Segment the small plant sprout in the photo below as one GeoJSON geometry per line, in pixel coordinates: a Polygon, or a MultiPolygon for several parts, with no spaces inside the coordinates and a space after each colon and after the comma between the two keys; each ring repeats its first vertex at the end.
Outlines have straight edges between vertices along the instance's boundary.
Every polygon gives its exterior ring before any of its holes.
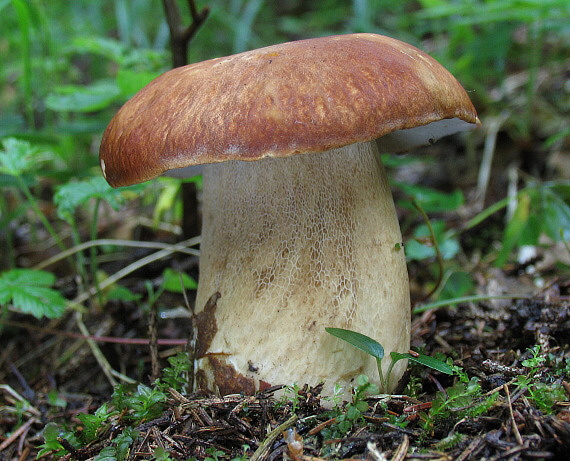
{"type": "Polygon", "coordinates": [[[387,391],[391,376],[390,375],[394,366],[398,361],[403,360],[413,361],[446,374],[453,375],[453,369],[447,364],[435,358],[422,354],[409,352],[405,353],[391,352],[390,357],[391,361],[388,367],[386,375],[384,375],[381,364],[384,357],[384,349],[380,343],[373,339],[360,333],[349,330],[337,328],[325,328],[326,332],[348,343],[375,358],[378,366],[378,371],[380,383],[380,390],[387,391]]]}
{"type": "Polygon", "coordinates": [[[514,384],[521,390],[525,390],[530,398],[543,413],[551,414],[557,402],[566,400],[566,396],[564,388],[559,380],[550,383],[540,382],[538,379],[547,361],[547,359],[541,350],[541,345],[537,345],[527,349],[532,356],[522,361],[522,366],[528,369],[528,373],[522,375],[518,375],[514,384]]]}
{"type": "Polygon", "coordinates": [[[482,398],[482,391],[478,378],[474,377],[466,381],[460,380],[452,386],[447,388],[445,392],[438,391],[435,398],[432,402],[429,410],[421,415],[423,428],[428,431],[432,430],[436,421],[453,416],[457,418],[468,416],[476,416],[486,412],[494,403],[499,394],[492,394],[486,398],[482,398]]]}
{"type": "Polygon", "coordinates": [[[541,349],[540,345],[536,345],[528,350],[532,355],[531,357],[522,361],[522,365],[527,368],[531,368],[531,374],[535,374],[542,365],[546,362],[546,358],[541,354],[541,349]]]}
{"type": "MultiPolygon", "coordinates": [[[[187,379],[187,374],[190,368],[190,362],[186,354],[181,353],[168,359],[170,366],[164,370],[164,379],[155,381],[151,387],[141,384],[137,386],[119,385],[115,389],[110,403],[105,403],[92,414],[80,414],[76,417],[81,423],[81,430],[72,431],[59,426],[54,423],[49,423],[44,430],[44,444],[41,445],[38,457],[49,454],[59,457],[90,444],[99,439],[103,433],[108,433],[110,429],[119,427],[118,421],[126,425],[112,440],[112,444],[101,451],[98,459],[111,459],[122,460],[126,459],[129,449],[138,435],[137,426],[160,415],[166,407],[169,387],[181,391],[187,379]]],[[[158,453],[157,459],[170,459],[158,456],[166,453],[158,453]]]]}

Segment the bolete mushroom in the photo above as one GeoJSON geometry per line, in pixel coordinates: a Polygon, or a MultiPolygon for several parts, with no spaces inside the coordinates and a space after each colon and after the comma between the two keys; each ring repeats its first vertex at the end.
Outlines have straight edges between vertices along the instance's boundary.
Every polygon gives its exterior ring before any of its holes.
{"type": "MultiPolygon", "coordinates": [[[[203,222],[199,284],[196,303],[198,321],[196,366],[199,385],[222,393],[251,392],[270,385],[326,382],[325,393],[330,393],[334,382],[347,383],[360,373],[376,376],[375,360],[326,333],[325,327],[349,328],[380,341],[386,352],[383,368],[388,366],[390,351],[407,352],[410,341],[410,305],[407,269],[394,204],[377,149],[400,151],[435,141],[439,137],[475,127],[479,122],[469,97],[456,79],[430,56],[408,44],[376,34],[350,34],[290,42],[173,69],[152,81],[121,108],[105,130],[100,151],[101,169],[111,186],[123,186],[144,181],[173,170],[203,163],[203,222]]],[[[394,388],[406,365],[400,362],[393,371],[387,391],[394,388]]]]}

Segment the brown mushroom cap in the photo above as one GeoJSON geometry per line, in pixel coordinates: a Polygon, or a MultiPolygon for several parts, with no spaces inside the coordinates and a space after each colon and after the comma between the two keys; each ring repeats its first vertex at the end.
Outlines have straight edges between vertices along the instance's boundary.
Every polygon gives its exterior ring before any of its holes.
{"type": "MultiPolygon", "coordinates": [[[[453,76],[430,56],[410,45],[394,39],[374,34],[350,34],[290,42],[176,68],[156,78],[124,105],[111,121],[104,134],[100,150],[101,168],[111,186],[123,186],[149,180],[167,171],[192,165],[230,160],[256,160],[266,157],[281,157],[336,148],[357,142],[369,141],[393,132],[422,126],[438,121],[456,119],[466,126],[479,124],[475,110],[466,92],[453,76]]],[[[404,147],[428,141],[423,134],[419,141],[408,142],[404,147]]],[[[455,132],[444,128],[437,136],[455,132]]]]}

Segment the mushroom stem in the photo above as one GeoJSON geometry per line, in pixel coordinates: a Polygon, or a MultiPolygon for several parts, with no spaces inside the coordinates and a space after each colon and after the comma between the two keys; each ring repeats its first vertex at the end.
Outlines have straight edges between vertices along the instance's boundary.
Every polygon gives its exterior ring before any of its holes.
{"type": "MultiPolygon", "coordinates": [[[[315,385],[325,380],[325,394],[331,394],[335,383],[346,384],[361,373],[377,378],[376,360],[327,334],[324,327],[347,328],[379,340],[385,349],[383,371],[388,370],[390,351],[407,352],[410,339],[410,304],[407,272],[400,231],[388,182],[374,142],[366,142],[318,153],[281,158],[267,158],[254,162],[233,161],[207,165],[204,172],[203,219],[199,286],[196,304],[198,315],[197,364],[197,385],[222,393],[251,392],[270,385],[297,383],[315,385]],[[215,292],[221,295],[215,304],[203,309],[215,292]]],[[[387,392],[394,387],[405,369],[405,363],[397,363],[387,392]]]]}

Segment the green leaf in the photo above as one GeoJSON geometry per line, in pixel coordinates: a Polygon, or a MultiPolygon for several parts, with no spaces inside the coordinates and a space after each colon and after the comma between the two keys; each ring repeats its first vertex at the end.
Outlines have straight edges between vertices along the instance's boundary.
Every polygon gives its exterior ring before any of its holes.
{"type": "Polygon", "coordinates": [[[121,68],[119,70],[116,78],[117,84],[123,96],[130,97],[140,90],[155,78],[159,76],[161,72],[139,71],[121,68]]]}
{"type": "Polygon", "coordinates": [[[90,443],[97,439],[97,436],[100,431],[104,429],[104,423],[106,423],[110,416],[119,413],[116,411],[110,411],[108,407],[108,403],[105,403],[96,410],[94,414],[80,414],[76,417],[83,423],[83,430],[81,436],[85,443],[90,443]]]}
{"type": "Polygon", "coordinates": [[[57,291],[51,288],[55,280],[55,276],[48,272],[29,269],[13,269],[0,274],[0,305],[12,304],[13,308],[18,310],[23,313],[27,313],[33,315],[37,318],[47,317],[50,318],[57,318],[61,316],[65,310],[66,304],[66,299],[57,291]]]}
{"type": "Polygon", "coordinates": [[[384,357],[384,350],[381,344],[375,340],[365,335],[349,330],[337,328],[325,328],[325,331],[334,336],[345,341],[366,353],[380,360],[384,357]]]}
{"type": "Polygon", "coordinates": [[[17,20],[20,31],[20,37],[19,42],[22,67],[22,72],[19,77],[20,82],[23,90],[26,117],[29,124],[33,124],[34,117],[33,114],[33,97],[32,74],[32,35],[33,33],[32,12],[33,5],[29,2],[22,0],[12,0],[12,5],[16,13],[17,20]]]}
{"type": "Polygon", "coordinates": [[[130,448],[137,437],[138,437],[139,433],[135,428],[131,427],[126,427],[113,441],[116,447],[116,453],[117,459],[122,460],[126,459],[130,448]]]}
{"type": "Polygon", "coordinates": [[[5,174],[11,176],[19,176],[38,167],[38,163],[50,159],[52,155],[33,146],[29,142],[13,138],[5,138],[2,143],[4,148],[0,153],[0,174],[5,174]]]}
{"type": "Polygon", "coordinates": [[[542,217],[544,217],[544,231],[549,237],[555,241],[561,240],[561,229],[563,234],[565,233],[569,236],[564,238],[570,238],[570,215],[570,206],[559,196],[551,190],[546,189],[544,195],[544,200],[542,217]]]}
{"type": "Polygon", "coordinates": [[[529,219],[531,199],[529,193],[521,193],[519,197],[519,202],[512,218],[507,225],[504,232],[502,242],[502,247],[495,262],[495,267],[503,267],[512,251],[518,243],[529,219]]]}
{"type": "Polygon", "coordinates": [[[50,109],[55,111],[84,112],[92,112],[106,108],[117,99],[121,92],[115,81],[103,80],[89,86],[71,85],[67,85],[56,87],[53,93],[49,94],[46,99],[46,106],[50,109]]]}
{"type": "MultiPolygon", "coordinates": [[[[519,205],[521,197],[527,196],[530,197],[529,213],[525,224],[522,228],[516,246],[529,245],[539,245],[541,236],[545,234],[554,241],[559,241],[562,239],[570,239],[570,207],[567,202],[570,198],[566,194],[569,188],[562,185],[555,187],[542,184],[537,187],[532,187],[522,192],[519,197],[519,205]]],[[[511,220],[512,223],[517,216],[516,213],[511,220]]]]}
{"type": "Polygon", "coordinates": [[[192,367],[187,353],[181,352],[174,356],[168,358],[168,362],[172,366],[163,368],[163,375],[159,382],[180,392],[188,383],[187,376],[192,367]]]}
{"type": "Polygon", "coordinates": [[[448,365],[444,362],[438,359],[422,354],[416,354],[391,352],[390,355],[393,361],[398,361],[404,359],[418,363],[430,368],[438,371],[445,374],[452,375],[454,370],[448,365]]]}
{"type": "Polygon", "coordinates": [[[117,461],[118,459],[116,455],[116,450],[114,446],[108,446],[104,448],[103,448],[99,453],[94,459],[94,461],[117,461]]]}
{"type": "Polygon", "coordinates": [[[157,226],[163,216],[167,212],[171,212],[175,207],[179,196],[180,186],[180,182],[178,179],[166,177],[162,177],[160,181],[162,187],[157,199],[156,198],[153,214],[153,223],[157,226]]]}
{"type": "Polygon", "coordinates": [[[54,202],[57,207],[57,211],[58,215],[61,219],[70,220],[76,208],[91,199],[100,199],[106,201],[113,209],[118,210],[123,200],[123,189],[114,189],[110,187],[103,177],[95,177],[84,181],[72,182],[59,186],[56,191],[54,198],[54,202]]]}
{"type": "Polygon", "coordinates": [[[58,440],[62,436],[64,431],[56,423],[50,422],[46,424],[43,430],[44,443],[39,446],[40,450],[37,456],[38,459],[48,454],[51,454],[57,456],[62,456],[67,453],[67,452],[58,440]]]}
{"type": "Polygon", "coordinates": [[[65,408],[67,405],[67,401],[63,398],[61,397],[59,393],[56,389],[53,389],[48,392],[47,397],[48,403],[52,406],[61,408],[65,408]]]}
{"type": "MultiPolygon", "coordinates": [[[[458,189],[449,193],[439,191],[423,186],[398,182],[394,184],[404,192],[415,199],[426,213],[453,211],[459,208],[464,202],[464,197],[462,191],[458,189]]],[[[406,201],[402,201],[402,205],[409,208],[413,207],[406,201]]]]}
{"type": "Polygon", "coordinates": [[[119,285],[115,285],[107,294],[107,300],[113,300],[129,302],[136,301],[141,299],[142,295],[134,293],[126,287],[119,285]]]}
{"type": "Polygon", "coordinates": [[[91,53],[110,60],[118,64],[121,69],[128,68],[142,70],[163,70],[167,64],[166,55],[160,50],[156,50],[144,48],[134,48],[125,46],[125,44],[117,40],[98,37],[80,37],[73,40],[72,45],[67,49],[72,53],[91,53]]]}
{"type": "Polygon", "coordinates": [[[153,454],[153,459],[157,461],[172,461],[172,459],[170,456],[169,452],[164,448],[160,446],[158,446],[154,449],[153,454]]]}
{"type": "Polygon", "coordinates": [[[518,248],[519,247],[526,245],[534,246],[539,244],[539,240],[541,235],[544,230],[544,221],[539,212],[535,214],[530,214],[528,218],[527,222],[520,234],[517,244],[518,248]]]}
{"type": "Polygon", "coordinates": [[[127,53],[127,47],[119,41],[106,38],[98,37],[79,37],[74,39],[70,50],[76,53],[92,53],[109,59],[117,63],[121,63],[127,53]]]}
{"type": "MultiPolygon", "coordinates": [[[[349,420],[354,420],[361,416],[361,412],[357,405],[353,405],[349,406],[346,413],[346,418],[349,420]]],[[[359,403],[363,403],[365,407],[363,411],[366,411],[368,408],[368,404],[365,402],[357,402],[359,403]]]]}
{"type": "Polygon", "coordinates": [[[0,0],[0,12],[12,1],[10,0],[0,0]]]}
{"type": "Polygon", "coordinates": [[[158,416],[163,411],[163,404],[167,398],[161,389],[148,387],[143,384],[139,384],[135,390],[129,390],[128,386],[116,386],[112,398],[113,405],[119,410],[130,410],[123,416],[138,423],[144,420],[148,420],[158,416]]]}
{"type": "MultiPolygon", "coordinates": [[[[414,238],[407,241],[405,245],[406,256],[408,260],[423,260],[436,257],[436,251],[432,244],[428,227],[425,223],[415,229],[413,234],[414,238]],[[420,243],[426,240],[426,243],[420,243]]],[[[451,237],[450,232],[446,231],[446,222],[439,220],[433,220],[431,223],[440,251],[444,260],[449,260],[456,256],[460,248],[457,238],[451,237]]]]}
{"type": "Polygon", "coordinates": [[[181,293],[186,290],[196,290],[198,286],[197,282],[193,278],[187,274],[182,272],[178,272],[168,267],[163,273],[163,285],[164,289],[168,291],[177,293],[181,293]]]}
{"type": "Polygon", "coordinates": [[[474,284],[472,276],[468,272],[460,271],[453,271],[447,278],[445,283],[438,297],[441,300],[458,298],[466,295],[472,291],[474,284]]]}

